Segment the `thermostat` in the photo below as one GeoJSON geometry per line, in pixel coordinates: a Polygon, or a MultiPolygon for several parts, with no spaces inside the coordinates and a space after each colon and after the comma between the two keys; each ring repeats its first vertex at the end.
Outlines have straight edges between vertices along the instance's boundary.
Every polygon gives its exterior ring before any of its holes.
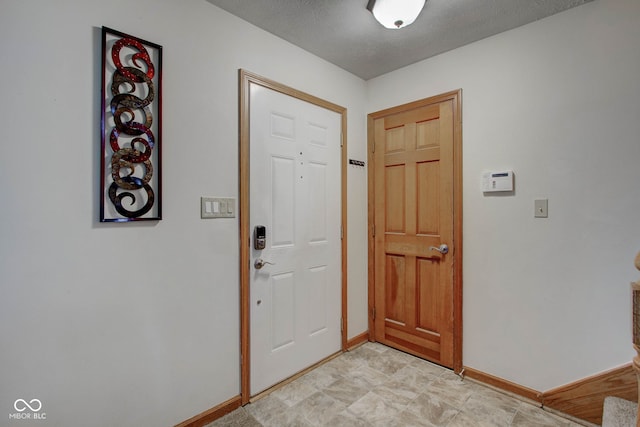
{"type": "Polygon", "coordinates": [[[482,181],[482,188],[483,192],[506,192],[513,191],[514,187],[513,175],[513,171],[507,170],[509,171],[504,171],[488,172],[483,174],[482,181]]]}

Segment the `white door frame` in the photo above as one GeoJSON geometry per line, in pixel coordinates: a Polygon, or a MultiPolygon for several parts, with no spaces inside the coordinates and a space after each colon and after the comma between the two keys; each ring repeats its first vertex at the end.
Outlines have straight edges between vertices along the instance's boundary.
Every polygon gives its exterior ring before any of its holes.
{"type": "Polygon", "coordinates": [[[250,107],[250,84],[256,84],[341,114],[342,139],[341,144],[341,207],[342,241],[341,247],[342,263],[341,267],[342,293],[342,350],[346,350],[347,342],[347,203],[346,197],[347,179],[346,108],[337,105],[265,78],[240,68],[239,73],[239,135],[239,186],[240,260],[240,325],[241,405],[248,403],[250,398],[250,306],[250,249],[251,233],[249,227],[250,194],[249,189],[249,181],[250,119],[249,115],[250,107]]]}

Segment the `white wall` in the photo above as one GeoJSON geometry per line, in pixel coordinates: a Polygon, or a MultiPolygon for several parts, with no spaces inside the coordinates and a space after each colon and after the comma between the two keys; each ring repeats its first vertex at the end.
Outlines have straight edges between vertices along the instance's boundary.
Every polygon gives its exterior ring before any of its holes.
{"type": "MultiPolygon", "coordinates": [[[[239,268],[237,220],[200,220],[199,196],[238,197],[238,68],[243,68],[348,108],[349,157],[365,159],[365,82],[200,0],[112,0],[0,0],[0,59],[2,67],[0,114],[2,137],[0,144],[0,341],[0,424],[28,426],[28,421],[8,421],[15,399],[41,399],[48,420],[33,425],[70,426],[171,426],[239,394],[239,268]],[[100,27],[104,25],[163,45],[163,221],[143,224],[98,224],[99,163],[100,27]]],[[[366,233],[365,172],[349,169],[349,221],[350,337],[366,331],[366,233]]]]}
{"type": "Polygon", "coordinates": [[[629,282],[639,278],[632,261],[640,246],[640,112],[640,3],[636,0],[596,0],[585,5],[413,65],[368,82],[369,99],[367,113],[459,88],[463,88],[464,338],[463,364],[542,391],[630,362],[632,356],[629,282]],[[516,195],[501,197],[483,196],[479,180],[484,170],[513,169],[516,175],[516,195]],[[533,205],[536,198],[549,198],[549,219],[533,219],[533,205]]]}
{"type": "MultiPolygon", "coordinates": [[[[347,107],[349,158],[366,160],[366,113],[461,87],[463,92],[464,195],[464,364],[542,391],[627,362],[631,359],[629,282],[638,276],[631,264],[639,245],[640,179],[640,72],[639,27],[640,5],[636,0],[600,0],[414,65],[367,83],[202,1],[152,0],[102,2],[97,0],[0,0],[0,59],[2,66],[0,114],[0,216],[0,417],[8,417],[16,398],[40,398],[48,420],[37,425],[70,426],[108,426],[173,425],[238,394],[238,261],[237,220],[200,220],[199,196],[237,196],[237,68],[243,68],[347,107]],[[163,220],[155,224],[98,224],[100,26],[105,25],[164,45],[163,106],[163,220]],[[480,174],[489,168],[514,168],[517,176],[515,197],[484,197],[479,188],[480,174]],[[549,197],[550,219],[533,220],[533,198],[549,197]]],[[[349,338],[366,331],[366,173],[349,167],[349,338]]]]}

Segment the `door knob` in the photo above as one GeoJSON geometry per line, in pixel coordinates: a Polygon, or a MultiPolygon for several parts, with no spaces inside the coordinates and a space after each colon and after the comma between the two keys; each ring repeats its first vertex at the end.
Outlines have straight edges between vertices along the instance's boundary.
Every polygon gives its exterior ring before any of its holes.
{"type": "Polygon", "coordinates": [[[439,252],[444,255],[445,254],[447,254],[449,250],[448,246],[446,244],[442,244],[438,247],[432,246],[428,248],[431,250],[435,250],[439,252]]]}
{"type": "Polygon", "coordinates": [[[254,261],[254,266],[256,269],[260,269],[265,266],[264,265],[268,264],[271,265],[275,265],[275,263],[270,262],[262,260],[261,258],[259,258],[254,261]]]}

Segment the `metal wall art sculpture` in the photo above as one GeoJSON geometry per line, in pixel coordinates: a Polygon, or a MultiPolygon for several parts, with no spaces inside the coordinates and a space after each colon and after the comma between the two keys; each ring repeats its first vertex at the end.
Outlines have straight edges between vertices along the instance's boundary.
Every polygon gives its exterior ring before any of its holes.
{"type": "Polygon", "coordinates": [[[161,220],[161,81],[162,47],[111,29],[102,27],[102,97],[101,144],[102,148],[100,222],[121,222],[141,220],[161,220]]]}

